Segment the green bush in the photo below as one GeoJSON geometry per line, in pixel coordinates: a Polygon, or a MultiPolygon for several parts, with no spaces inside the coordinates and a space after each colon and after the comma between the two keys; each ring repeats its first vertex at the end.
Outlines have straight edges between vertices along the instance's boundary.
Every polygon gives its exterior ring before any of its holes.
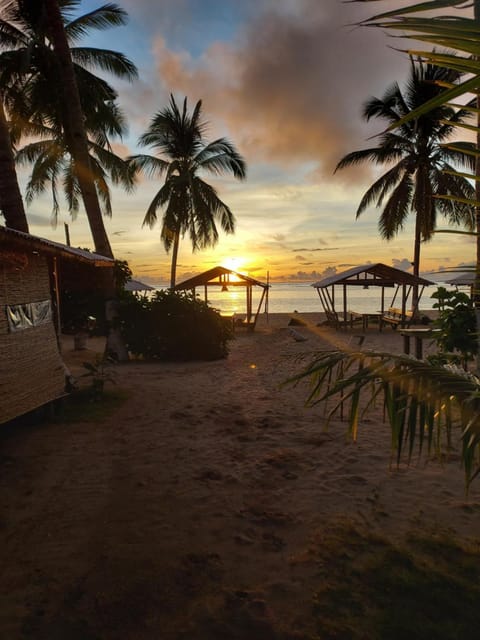
{"type": "Polygon", "coordinates": [[[434,326],[441,331],[436,341],[441,352],[433,358],[437,363],[456,361],[464,365],[469,361],[473,360],[477,352],[477,331],[475,313],[473,302],[469,296],[465,293],[454,290],[449,290],[440,286],[437,291],[430,297],[438,301],[432,306],[439,311],[438,319],[434,321],[434,326]]]}
{"type": "Polygon", "coordinates": [[[206,303],[197,299],[193,295],[181,292],[159,291],[151,297],[138,297],[132,294],[126,295],[122,299],[119,312],[122,333],[127,347],[132,354],[149,359],[172,360],[215,360],[228,356],[228,340],[233,338],[232,329],[217,312],[206,303]]]}

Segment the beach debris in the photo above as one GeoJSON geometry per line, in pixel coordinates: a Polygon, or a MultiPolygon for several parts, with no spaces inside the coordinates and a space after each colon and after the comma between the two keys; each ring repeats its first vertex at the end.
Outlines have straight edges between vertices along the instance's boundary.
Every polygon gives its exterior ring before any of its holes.
{"type": "Polygon", "coordinates": [[[307,337],[306,337],[298,331],[294,329],[290,328],[289,331],[290,335],[294,338],[294,340],[298,342],[302,342],[307,340],[307,337]]]}

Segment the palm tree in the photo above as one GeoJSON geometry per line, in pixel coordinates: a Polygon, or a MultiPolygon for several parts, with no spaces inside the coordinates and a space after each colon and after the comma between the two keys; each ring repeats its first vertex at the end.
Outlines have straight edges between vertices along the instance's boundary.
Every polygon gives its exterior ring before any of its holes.
{"type": "Polygon", "coordinates": [[[0,97],[0,208],[5,220],[6,226],[21,231],[28,233],[29,229],[15,168],[15,162],[9,130],[1,96],[0,97]]]}
{"type": "MultiPolygon", "coordinates": [[[[389,240],[396,236],[403,228],[409,213],[415,213],[415,223],[413,267],[413,274],[419,276],[421,242],[430,240],[436,228],[438,212],[452,224],[459,225],[472,229],[474,224],[474,207],[463,200],[475,198],[475,190],[467,179],[454,171],[454,164],[474,169],[473,144],[450,148],[443,144],[451,135],[457,125],[464,122],[470,112],[464,109],[456,110],[445,104],[396,127],[403,118],[426,102],[444,91],[444,86],[453,84],[461,77],[458,72],[411,59],[411,71],[403,94],[397,83],[392,84],[381,98],[372,98],[364,105],[363,116],[367,121],[374,117],[387,121],[389,129],[380,135],[379,146],[348,153],[338,164],[336,170],[367,161],[383,165],[393,165],[364,194],[356,212],[357,219],[372,203],[383,208],[379,219],[379,230],[382,237],[389,240]]],[[[414,311],[419,297],[414,295],[412,302],[414,311]]]]}
{"type": "MultiPolygon", "coordinates": [[[[81,196],[81,191],[75,168],[74,160],[63,138],[58,136],[52,129],[47,128],[31,127],[42,139],[29,143],[16,153],[16,164],[33,164],[32,171],[26,186],[26,202],[29,204],[50,185],[51,189],[53,205],[52,216],[52,224],[56,224],[59,211],[58,191],[61,186],[63,190],[70,214],[74,219],[79,211],[79,200],[81,196]]],[[[134,173],[131,166],[124,160],[118,156],[109,148],[89,138],[88,142],[90,171],[93,178],[103,216],[112,216],[112,209],[109,182],[122,186],[128,191],[132,190],[134,185],[134,173]]]]}
{"type": "Polygon", "coordinates": [[[171,94],[169,106],[155,114],[147,130],[140,138],[140,145],[150,146],[164,156],[163,158],[149,155],[137,155],[130,158],[134,168],[146,171],[149,176],[165,176],[164,183],[148,207],[143,224],[153,227],[157,219],[157,212],[160,207],[165,207],[160,236],[167,252],[172,248],[170,288],[175,287],[177,258],[180,239],[188,231],[194,250],[216,245],[218,239],[217,220],[225,233],[234,233],[235,219],[228,206],[220,200],[215,189],[200,178],[198,173],[203,170],[219,176],[228,172],[238,179],[246,178],[246,163],[231,142],[223,137],[209,143],[204,140],[206,124],[201,118],[201,101],[197,102],[192,113],[188,113],[186,97],[181,112],[171,94]]]}
{"type": "MultiPolygon", "coordinates": [[[[462,371],[452,371],[436,365],[386,353],[333,351],[318,354],[307,369],[297,376],[297,380],[307,376],[314,385],[308,402],[314,402],[335,398],[330,415],[338,409],[342,410],[346,401],[350,402],[349,421],[352,435],[356,437],[361,413],[359,409],[360,397],[363,391],[374,398],[383,394],[388,420],[392,429],[392,442],[397,451],[398,460],[403,446],[407,444],[409,456],[417,440],[421,449],[426,439],[428,450],[434,444],[437,448],[442,435],[449,441],[454,423],[459,427],[462,441],[462,457],[467,485],[480,473],[480,426],[479,377],[462,371]]],[[[471,93],[477,93],[480,86],[480,68],[478,62],[478,48],[480,40],[480,0],[432,0],[407,5],[373,16],[361,24],[378,28],[398,30],[407,37],[452,49],[452,53],[445,54],[434,51],[414,51],[415,55],[432,64],[464,74],[462,81],[420,105],[392,124],[391,129],[395,130],[426,115],[432,110],[454,102],[458,97],[471,93]],[[445,11],[446,7],[471,8],[473,3],[474,13],[473,20],[458,14],[450,16],[423,17],[422,12],[436,9],[445,11]]],[[[477,144],[470,152],[473,158],[479,158],[475,165],[475,173],[470,175],[452,172],[453,175],[468,177],[476,182],[476,197],[465,202],[475,209],[476,218],[475,233],[477,242],[476,289],[480,293],[480,156],[478,152],[480,124],[478,119],[476,126],[458,124],[477,132],[477,144]]],[[[477,327],[480,327],[480,298],[477,294],[477,327]]],[[[480,114],[477,106],[470,107],[473,114],[480,114]]],[[[351,0],[357,2],[374,2],[377,0],[351,0]]]]}
{"type": "Polygon", "coordinates": [[[107,83],[94,75],[90,70],[97,68],[131,79],[136,75],[136,68],[126,57],[118,52],[73,46],[79,38],[92,29],[101,29],[125,23],[126,13],[114,4],[108,4],[79,17],[69,20],[70,12],[79,6],[81,0],[18,0],[7,3],[3,8],[0,23],[0,46],[4,51],[1,55],[2,69],[2,86],[15,93],[13,113],[17,114],[17,119],[51,127],[57,139],[62,139],[72,158],[75,176],[85,207],[96,249],[101,254],[113,256],[104,226],[94,176],[91,169],[84,123],[86,105],[100,117],[103,105],[117,96],[107,83]],[[80,83],[89,88],[87,92],[82,92],[83,105],[78,88],[80,83]]]}

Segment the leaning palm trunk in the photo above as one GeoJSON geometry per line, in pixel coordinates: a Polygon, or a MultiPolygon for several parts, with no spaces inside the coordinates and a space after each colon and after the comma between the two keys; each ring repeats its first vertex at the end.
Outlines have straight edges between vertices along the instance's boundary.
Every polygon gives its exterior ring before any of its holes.
{"type": "Polygon", "coordinates": [[[95,185],[90,168],[87,138],[84,125],[84,119],[69,47],[65,32],[62,18],[57,0],[44,0],[48,18],[50,37],[58,60],[59,78],[63,93],[64,103],[67,107],[64,112],[67,120],[65,124],[68,131],[69,150],[74,160],[76,173],[96,251],[102,255],[113,258],[113,254],[104,225],[95,185]]]}
{"type": "Polygon", "coordinates": [[[5,219],[6,226],[20,231],[28,233],[29,229],[22,198],[18,183],[15,167],[15,163],[8,126],[2,102],[0,98],[0,208],[5,219]]]}
{"type": "MultiPolygon", "coordinates": [[[[479,345],[477,359],[477,373],[480,373],[480,206],[476,205],[475,210],[476,249],[476,271],[473,291],[478,339],[479,345]]],[[[477,154],[475,164],[475,187],[476,203],[480,202],[480,156],[477,154]]],[[[474,0],[474,20],[480,25],[480,0],[474,0]]],[[[477,116],[477,151],[480,150],[480,110],[477,116]]],[[[477,108],[480,108],[480,93],[477,92],[477,108]]]]}

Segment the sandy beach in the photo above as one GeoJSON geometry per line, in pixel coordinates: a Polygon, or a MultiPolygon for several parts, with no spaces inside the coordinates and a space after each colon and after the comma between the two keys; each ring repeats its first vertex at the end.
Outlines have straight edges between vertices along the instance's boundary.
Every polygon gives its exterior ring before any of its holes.
{"type": "MultiPolygon", "coordinates": [[[[442,532],[467,541],[480,540],[480,480],[475,481],[467,499],[458,454],[452,453],[447,460],[415,459],[410,466],[390,464],[390,433],[378,407],[363,421],[356,444],[346,437],[346,424],[336,418],[325,431],[325,406],[304,407],[309,384],[280,386],[287,378],[302,369],[316,350],[357,341],[357,331],[341,333],[318,325],[322,314],[303,314],[293,336],[288,314],[260,318],[255,333],[237,333],[228,359],[212,362],[170,363],[131,362],[114,367],[115,391],[123,395],[123,402],[96,422],[48,422],[4,428],[0,434],[0,536],[1,560],[0,637],[10,640],[29,638],[40,640],[267,639],[313,638],[317,632],[314,601],[325,572],[329,535],[340,527],[390,540],[402,540],[414,531],[442,532]]],[[[87,351],[73,351],[73,337],[64,338],[63,357],[77,378],[83,371],[82,361],[93,361],[103,341],[91,338],[87,351]]],[[[368,330],[363,347],[402,352],[402,336],[387,327],[382,333],[372,327],[368,330]]]]}

